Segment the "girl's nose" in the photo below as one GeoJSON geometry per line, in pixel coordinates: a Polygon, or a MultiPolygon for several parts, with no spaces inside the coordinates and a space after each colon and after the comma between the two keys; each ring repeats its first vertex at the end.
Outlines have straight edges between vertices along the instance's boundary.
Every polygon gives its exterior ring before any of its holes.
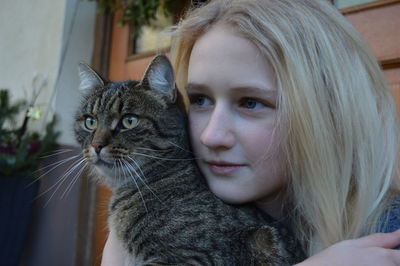
{"type": "Polygon", "coordinates": [[[200,139],[201,143],[211,149],[220,149],[224,150],[229,149],[233,147],[235,143],[234,126],[233,116],[227,108],[216,106],[212,112],[206,125],[201,134],[200,139]]]}

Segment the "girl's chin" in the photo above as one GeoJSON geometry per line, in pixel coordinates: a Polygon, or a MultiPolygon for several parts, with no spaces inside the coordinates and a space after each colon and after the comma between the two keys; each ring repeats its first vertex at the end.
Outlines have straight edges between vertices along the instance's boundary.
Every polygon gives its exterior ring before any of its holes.
{"type": "Polygon", "coordinates": [[[242,193],[239,188],[235,188],[234,185],[228,186],[209,180],[207,180],[209,186],[212,193],[217,197],[226,203],[236,205],[248,203],[254,201],[248,196],[252,196],[251,195],[250,193],[242,193]]]}

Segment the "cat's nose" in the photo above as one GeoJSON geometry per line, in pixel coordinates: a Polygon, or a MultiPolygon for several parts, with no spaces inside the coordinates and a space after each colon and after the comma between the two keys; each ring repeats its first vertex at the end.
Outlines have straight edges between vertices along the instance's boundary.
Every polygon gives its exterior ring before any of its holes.
{"type": "Polygon", "coordinates": [[[105,142],[95,142],[97,143],[93,143],[91,144],[97,154],[100,154],[101,150],[107,145],[105,142]]]}

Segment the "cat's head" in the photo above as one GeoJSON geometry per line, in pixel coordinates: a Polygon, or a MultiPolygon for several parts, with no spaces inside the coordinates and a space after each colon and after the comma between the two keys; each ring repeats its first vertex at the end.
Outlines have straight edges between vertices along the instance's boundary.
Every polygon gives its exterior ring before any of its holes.
{"type": "Polygon", "coordinates": [[[130,180],[132,176],[142,172],[140,168],[148,164],[157,157],[162,158],[182,144],[177,142],[186,138],[185,133],[185,120],[182,109],[177,102],[178,94],[175,86],[173,70],[168,58],[162,55],[156,57],[150,64],[141,81],[109,82],[102,78],[92,69],[87,65],[82,63],[79,65],[80,85],[85,94],[81,105],[76,114],[74,128],[76,138],[83,150],[83,156],[93,167],[100,179],[110,186],[118,185],[130,180]]]}

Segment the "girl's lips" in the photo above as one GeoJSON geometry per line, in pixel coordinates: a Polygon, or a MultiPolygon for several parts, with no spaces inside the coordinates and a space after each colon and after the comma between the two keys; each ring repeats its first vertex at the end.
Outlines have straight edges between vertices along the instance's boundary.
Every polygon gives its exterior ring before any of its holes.
{"type": "Polygon", "coordinates": [[[240,164],[235,164],[220,162],[207,162],[207,164],[212,172],[217,175],[228,175],[232,174],[240,169],[245,166],[240,164]]]}

